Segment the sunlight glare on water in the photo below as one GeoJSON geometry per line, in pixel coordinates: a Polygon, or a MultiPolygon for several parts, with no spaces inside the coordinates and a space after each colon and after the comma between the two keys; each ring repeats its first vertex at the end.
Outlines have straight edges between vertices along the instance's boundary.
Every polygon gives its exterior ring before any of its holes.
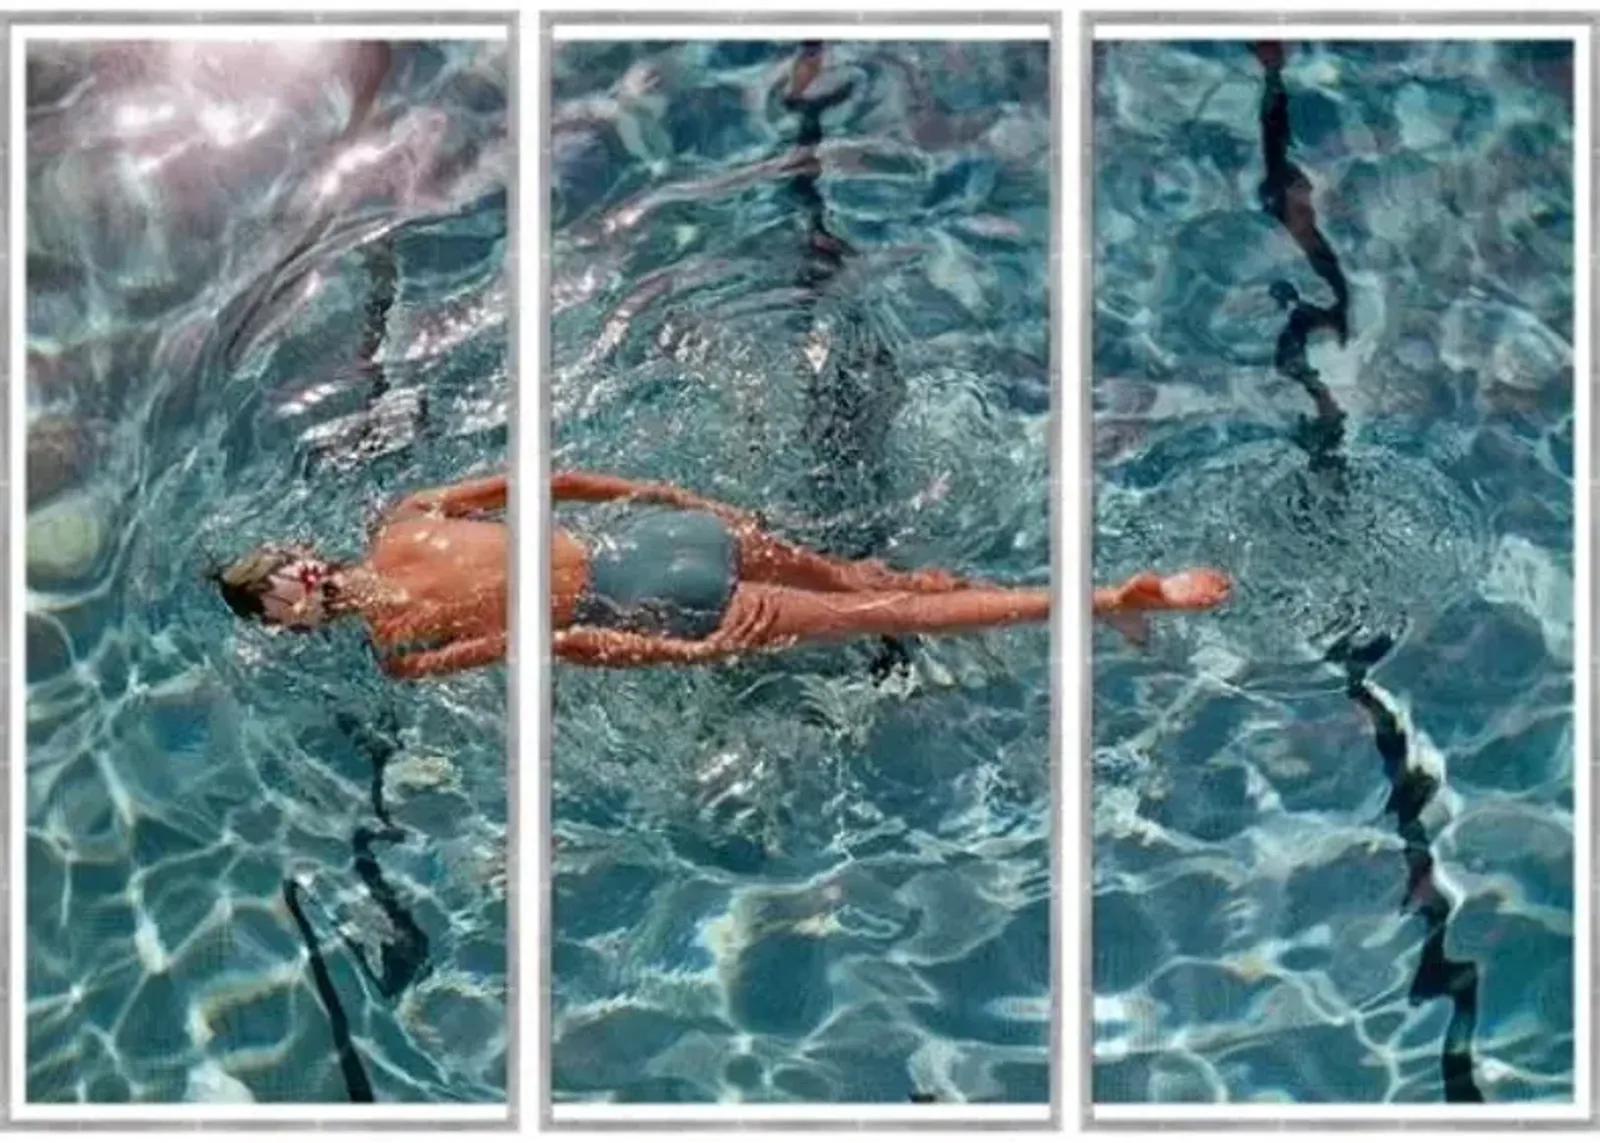
{"type": "Polygon", "coordinates": [[[505,191],[513,157],[506,129],[507,51],[500,43],[171,42],[34,43],[28,65],[27,1090],[32,1102],[349,1102],[359,1090],[337,1061],[334,1025],[312,980],[298,906],[324,957],[374,1100],[500,1103],[506,1088],[505,673],[497,669],[407,689],[383,679],[359,631],[295,638],[240,623],[225,609],[204,573],[264,541],[311,541],[332,557],[357,556],[377,509],[393,496],[506,464],[505,191]]]}

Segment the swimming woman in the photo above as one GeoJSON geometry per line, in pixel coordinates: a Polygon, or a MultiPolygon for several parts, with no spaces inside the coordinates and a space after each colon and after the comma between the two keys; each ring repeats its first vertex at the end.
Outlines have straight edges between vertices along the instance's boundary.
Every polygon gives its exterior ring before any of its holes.
{"type": "MultiPolygon", "coordinates": [[[[575,663],[617,667],[710,662],[750,652],[780,650],[800,643],[871,636],[953,632],[1048,620],[1051,599],[1048,588],[1007,588],[971,581],[940,570],[895,571],[878,561],[838,561],[774,537],[745,512],[666,484],[640,483],[613,476],[569,471],[555,476],[552,491],[556,501],[631,501],[642,506],[618,530],[582,537],[560,528],[553,537],[551,589],[556,655],[575,663]]],[[[1153,610],[1207,608],[1225,599],[1229,583],[1220,573],[1198,569],[1163,578],[1147,573],[1094,595],[1096,615],[1123,616],[1153,610]]]]}
{"type": "Polygon", "coordinates": [[[388,509],[374,528],[365,561],[352,564],[332,563],[303,546],[264,548],[214,576],[225,602],[237,615],[289,630],[308,631],[334,619],[362,617],[384,670],[395,677],[410,678],[449,673],[504,661],[507,643],[509,529],[502,519],[485,519],[503,512],[507,502],[507,478],[498,474],[407,496],[388,509]]]}
{"type": "MultiPolygon", "coordinates": [[[[965,631],[1048,619],[1051,593],[1045,588],[1006,588],[964,580],[942,570],[895,571],[878,561],[838,561],[774,537],[746,513],[670,485],[593,473],[563,472],[551,480],[554,501],[627,501],[637,507],[618,527],[584,535],[562,528],[553,533],[550,587],[555,654],[577,664],[616,667],[702,663],[809,642],[869,636],[965,631]]],[[[506,477],[496,476],[408,496],[384,514],[362,564],[328,563],[304,547],[264,549],[216,576],[224,598],[236,614],[292,630],[310,630],[331,619],[358,615],[365,620],[385,671],[408,679],[502,662],[506,648],[508,530],[503,521],[480,519],[506,507],[506,477]]],[[[1094,607],[1097,617],[1212,606],[1227,596],[1227,580],[1214,571],[1194,570],[1163,578],[1147,572],[1114,589],[1096,589],[1094,607]]]]}

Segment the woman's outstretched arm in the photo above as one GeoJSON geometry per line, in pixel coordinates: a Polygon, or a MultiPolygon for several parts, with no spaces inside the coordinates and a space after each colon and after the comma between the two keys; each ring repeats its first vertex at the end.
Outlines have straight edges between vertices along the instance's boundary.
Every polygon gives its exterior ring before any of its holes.
{"type": "Polygon", "coordinates": [[[551,480],[551,498],[557,502],[565,501],[602,502],[633,497],[642,486],[639,482],[623,477],[607,474],[578,471],[561,471],[553,474],[551,480]]]}
{"type": "Polygon", "coordinates": [[[461,640],[441,648],[396,656],[383,661],[383,670],[393,678],[411,679],[447,674],[498,663],[505,659],[507,647],[507,635],[502,633],[461,640]]]}
{"type": "Polygon", "coordinates": [[[692,641],[592,627],[571,627],[555,631],[552,646],[557,657],[579,665],[605,667],[635,667],[672,664],[681,665],[700,664],[727,657],[734,652],[714,640],[692,641]]]}
{"type": "Polygon", "coordinates": [[[506,507],[508,495],[508,478],[504,473],[475,479],[448,486],[411,493],[392,506],[384,516],[390,520],[419,515],[465,516],[477,513],[502,511],[506,507]]]}
{"type": "Polygon", "coordinates": [[[556,501],[602,502],[627,499],[640,502],[661,504],[679,508],[711,512],[731,521],[743,521],[750,518],[749,514],[731,506],[701,496],[670,483],[639,481],[614,475],[573,470],[554,473],[551,482],[552,498],[556,501]]]}

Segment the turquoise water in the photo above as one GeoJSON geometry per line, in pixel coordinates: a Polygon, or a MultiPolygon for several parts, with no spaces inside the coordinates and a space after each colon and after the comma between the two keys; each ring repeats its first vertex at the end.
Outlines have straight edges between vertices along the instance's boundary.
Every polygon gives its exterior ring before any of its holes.
{"type": "Polygon", "coordinates": [[[1094,659],[1093,1091],[1097,1102],[1316,1102],[1569,1101],[1573,1096],[1573,106],[1570,44],[1391,42],[1289,45],[1281,60],[1248,44],[1099,44],[1094,79],[1094,366],[1097,583],[1147,565],[1216,564],[1235,575],[1236,598],[1216,614],[1161,623],[1143,651],[1100,631],[1094,659]]]}
{"type": "MultiPolygon", "coordinates": [[[[1049,66],[1046,46],[1025,44],[559,44],[553,62],[553,463],[667,480],[763,512],[775,531],[826,550],[1038,583],[1049,579],[1049,66]]],[[[554,685],[553,1088],[558,1101],[767,1102],[1047,1101],[1049,1090],[1049,640],[1042,628],[911,644],[900,657],[878,644],[792,653],[714,669],[611,672],[558,668],[554,685]]]]}
{"type": "Polygon", "coordinates": [[[377,508],[402,492],[505,465],[509,390],[505,320],[507,58],[502,45],[462,44],[44,44],[31,49],[28,78],[27,995],[26,1098],[42,1102],[503,1102],[506,1082],[506,675],[501,669],[410,687],[384,680],[357,630],[306,637],[278,635],[235,621],[202,574],[266,539],[308,539],[333,556],[356,556],[377,508]]]}

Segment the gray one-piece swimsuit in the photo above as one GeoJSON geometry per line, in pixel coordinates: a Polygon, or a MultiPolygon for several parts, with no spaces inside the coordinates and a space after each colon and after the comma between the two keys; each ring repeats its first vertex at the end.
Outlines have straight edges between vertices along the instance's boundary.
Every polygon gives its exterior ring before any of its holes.
{"type": "Polygon", "coordinates": [[[718,629],[738,583],[739,543],[724,521],[713,513],[695,510],[645,509],[633,514],[618,530],[589,535],[589,584],[577,607],[576,624],[692,640],[704,639],[718,629]]]}

